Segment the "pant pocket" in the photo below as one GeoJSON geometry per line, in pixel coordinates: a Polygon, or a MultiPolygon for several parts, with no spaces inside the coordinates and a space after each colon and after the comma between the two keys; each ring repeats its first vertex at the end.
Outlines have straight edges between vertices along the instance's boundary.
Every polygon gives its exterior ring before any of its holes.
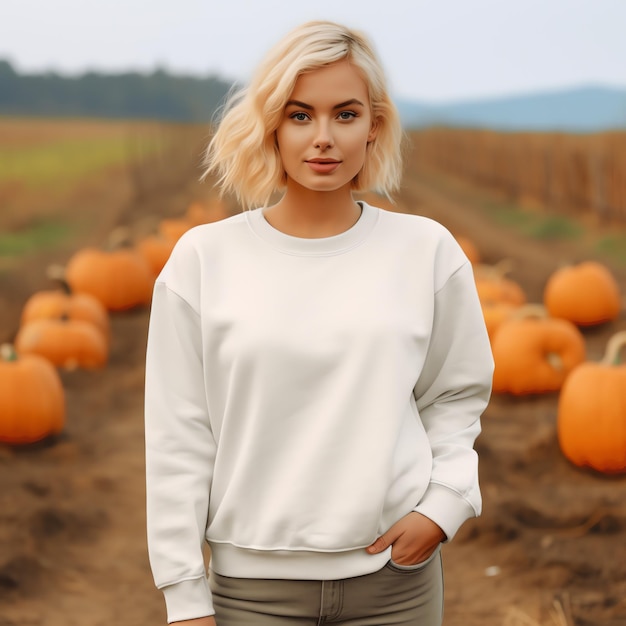
{"type": "Polygon", "coordinates": [[[391,559],[387,562],[386,567],[389,569],[402,573],[409,573],[422,570],[438,557],[441,549],[441,544],[439,544],[428,558],[416,564],[404,565],[396,563],[391,559]]]}

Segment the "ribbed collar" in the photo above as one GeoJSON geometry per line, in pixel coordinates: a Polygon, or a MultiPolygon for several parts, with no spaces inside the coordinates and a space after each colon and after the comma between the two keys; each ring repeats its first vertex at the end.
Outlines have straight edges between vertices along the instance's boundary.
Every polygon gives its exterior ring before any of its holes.
{"type": "Polygon", "coordinates": [[[255,234],[274,248],[284,253],[299,256],[328,256],[342,254],[358,246],[366,239],[377,223],[380,209],[373,207],[362,201],[358,201],[362,209],[361,217],[351,228],[337,235],[321,238],[302,238],[286,234],[270,225],[264,216],[262,208],[244,212],[249,226],[255,234]]]}

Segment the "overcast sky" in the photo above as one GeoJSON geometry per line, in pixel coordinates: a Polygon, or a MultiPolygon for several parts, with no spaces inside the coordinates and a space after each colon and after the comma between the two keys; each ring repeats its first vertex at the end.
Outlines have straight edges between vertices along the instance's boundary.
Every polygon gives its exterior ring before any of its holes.
{"type": "Polygon", "coordinates": [[[49,70],[74,75],[90,70],[117,72],[128,70],[151,71],[159,66],[173,72],[205,76],[212,74],[231,80],[246,81],[263,52],[292,27],[308,19],[331,19],[365,31],[373,41],[386,68],[392,90],[396,96],[431,102],[474,99],[588,84],[626,87],[626,0],[205,0],[0,0],[0,59],[10,60],[19,71],[31,73],[49,70]]]}

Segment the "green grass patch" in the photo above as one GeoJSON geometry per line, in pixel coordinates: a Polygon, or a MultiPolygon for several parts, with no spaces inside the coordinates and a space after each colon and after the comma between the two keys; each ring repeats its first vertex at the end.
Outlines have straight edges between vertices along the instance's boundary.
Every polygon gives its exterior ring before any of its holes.
{"type": "Polygon", "coordinates": [[[0,257],[20,257],[35,252],[54,249],[69,239],[75,233],[70,225],[64,222],[54,221],[42,221],[32,224],[27,228],[14,232],[0,233],[0,257]]]}
{"type": "Polygon", "coordinates": [[[584,228],[575,220],[563,215],[559,215],[534,212],[517,205],[487,198],[484,192],[466,187],[451,179],[441,176],[429,176],[428,183],[440,192],[460,199],[464,202],[472,204],[484,210],[493,222],[503,227],[517,232],[531,238],[548,241],[553,240],[578,240],[584,236],[584,228]]]}
{"type": "Polygon", "coordinates": [[[579,239],[584,233],[583,228],[572,219],[559,215],[544,215],[528,211],[509,205],[486,203],[485,207],[494,222],[508,228],[513,229],[525,235],[535,239],[546,240],[579,239]]]}
{"type": "Polygon", "coordinates": [[[595,252],[608,258],[616,262],[626,265],[626,233],[618,233],[613,235],[608,235],[600,238],[595,244],[595,252]]]}

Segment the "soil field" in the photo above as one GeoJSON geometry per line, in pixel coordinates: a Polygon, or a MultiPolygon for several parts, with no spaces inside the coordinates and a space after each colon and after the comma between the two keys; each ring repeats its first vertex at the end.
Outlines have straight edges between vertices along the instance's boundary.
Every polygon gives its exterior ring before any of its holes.
{"type": "MultiPolygon", "coordinates": [[[[22,448],[0,446],[0,626],[152,626],[166,623],[162,596],[153,586],[146,556],[143,459],[143,363],[148,317],[147,308],[112,316],[112,345],[109,365],[99,372],[62,371],[68,406],[67,427],[57,439],[22,448]]],[[[445,626],[626,626],[626,476],[609,477],[573,467],[561,456],[556,439],[556,395],[522,399],[495,395],[483,418],[483,432],[477,443],[485,510],[481,517],[467,523],[443,552],[446,583],[445,626]]],[[[547,277],[563,261],[589,257],[581,242],[567,240],[537,241],[496,225],[473,199],[475,192],[413,171],[410,162],[397,209],[437,218],[455,234],[473,238],[487,263],[510,258],[513,278],[523,285],[531,301],[539,301],[547,277]]],[[[84,202],[76,204],[76,219],[83,223],[85,205],[98,216],[97,225],[136,224],[147,217],[180,215],[192,200],[210,195],[211,189],[196,182],[194,173],[176,183],[150,187],[138,198],[129,187],[93,183],[83,188],[84,202]]],[[[0,273],[0,340],[10,340],[17,329],[21,307],[32,291],[49,286],[42,271],[50,261],[62,262],[84,242],[75,239],[52,251],[39,251],[12,263],[0,273]]],[[[609,335],[626,328],[626,313],[618,321],[585,333],[589,359],[600,359],[609,335]]],[[[626,267],[612,266],[626,294],[626,267]]]]}

